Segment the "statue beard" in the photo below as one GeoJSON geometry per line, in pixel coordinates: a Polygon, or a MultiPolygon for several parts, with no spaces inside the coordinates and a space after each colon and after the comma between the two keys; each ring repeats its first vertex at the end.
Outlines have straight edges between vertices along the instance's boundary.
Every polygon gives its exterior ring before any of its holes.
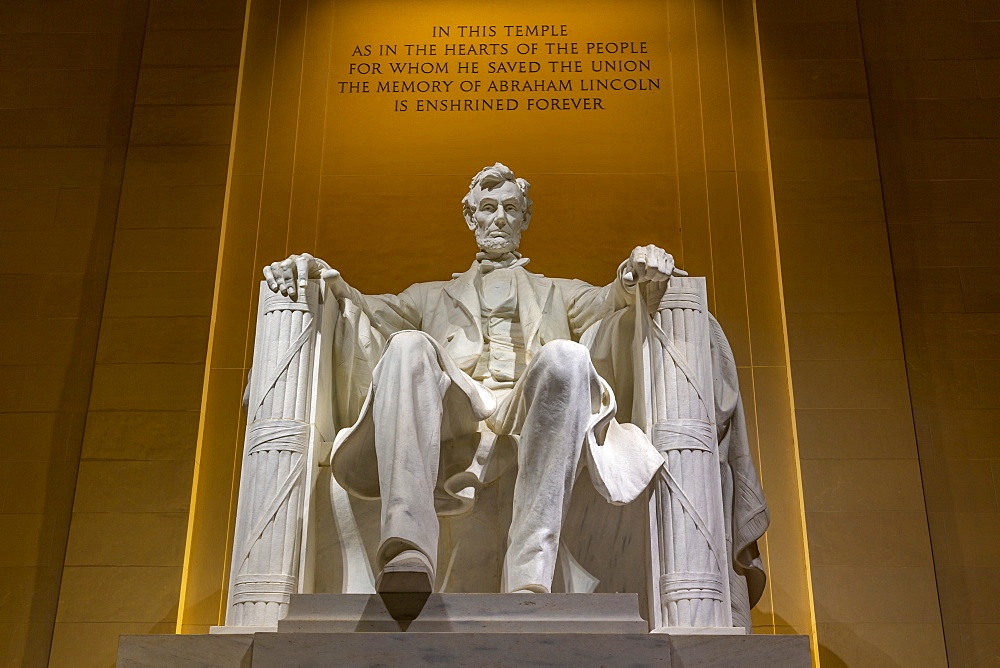
{"type": "Polygon", "coordinates": [[[516,251],[519,246],[520,238],[520,230],[501,237],[490,236],[488,231],[481,232],[477,231],[476,235],[477,239],[477,243],[481,251],[491,258],[496,258],[511,252],[516,251]]]}

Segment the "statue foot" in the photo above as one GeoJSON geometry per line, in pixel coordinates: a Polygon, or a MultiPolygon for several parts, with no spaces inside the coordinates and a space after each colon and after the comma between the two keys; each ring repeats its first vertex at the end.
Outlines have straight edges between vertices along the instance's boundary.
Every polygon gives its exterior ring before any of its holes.
{"type": "Polygon", "coordinates": [[[540,585],[526,585],[526,586],[518,588],[509,592],[513,594],[545,594],[550,593],[548,589],[540,585]]]}
{"type": "Polygon", "coordinates": [[[376,590],[380,593],[421,593],[428,594],[433,591],[434,577],[434,571],[429,559],[422,553],[416,550],[405,550],[388,562],[376,579],[376,590]]]}

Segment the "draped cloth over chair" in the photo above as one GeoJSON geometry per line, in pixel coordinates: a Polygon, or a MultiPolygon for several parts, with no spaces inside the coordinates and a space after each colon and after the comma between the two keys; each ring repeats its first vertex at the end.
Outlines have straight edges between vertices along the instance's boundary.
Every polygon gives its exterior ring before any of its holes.
{"type": "Polygon", "coordinates": [[[705,278],[672,277],[666,289],[643,291],[633,308],[620,311],[598,324],[584,336],[598,371],[616,390],[619,420],[641,425],[666,462],[648,491],[649,620],[652,629],[751,627],[750,610],[763,593],[766,577],[756,544],[768,526],[769,514],[750,451],[733,353],[720,325],[708,311],[705,278]]]}

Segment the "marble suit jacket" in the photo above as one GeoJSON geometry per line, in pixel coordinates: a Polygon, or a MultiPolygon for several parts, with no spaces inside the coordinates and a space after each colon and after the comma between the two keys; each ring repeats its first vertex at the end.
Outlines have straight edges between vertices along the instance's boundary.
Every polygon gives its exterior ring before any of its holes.
{"type": "MultiPolygon", "coordinates": [[[[337,407],[338,425],[352,425],[340,430],[334,444],[332,463],[334,475],[345,489],[362,498],[379,498],[371,406],[371,373],[386,343],[396,331],[413,330],[424,332],[438,351],[442,367],[460,391],[447,394],[445,411],[471,411],[479,420],[489,417],[497,406],[492,392],[470,377],[484,349],[480,300],[476,284],[480,273],[476,263],[450,281],[417,283],[398,295],[363,295],[352,288],[348,299],[343,300],[337,343],[338,388],[348,387],[337,407]]],[[[513,269],[517,286],[519,315],[524,333],[527,361],[547,342],[563,339],[579,340],[588,328],[634,301],[619,277],[608,286],[596,287],[579,280],[547,278],[518,267],[513,269]]],[[[601,407],[589,423],[585,458],[591,479],[600,493],[613,504],[629,503],[641,493],[663,461],[639,427],[614,421],[616,406],[612,386],[603,380],[601,407]]],[[[447,471],[467,469],[476,449],[454,445],[442,449],[442,468],[447,471]]]]}

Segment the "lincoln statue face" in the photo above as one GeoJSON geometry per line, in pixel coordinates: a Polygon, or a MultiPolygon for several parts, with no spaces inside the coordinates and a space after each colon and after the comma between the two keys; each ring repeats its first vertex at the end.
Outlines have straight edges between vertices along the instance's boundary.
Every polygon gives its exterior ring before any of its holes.
{"type": "Polygon", "coordinates": [[[531,200],[526,196],[531,184],[523,179],[515,179],[513,173],[503,165],[499,163],[486,168],[474,177],[469,192],[462,201],[467,224],[474,233],[480,250],[489,258],[496,258],[517,250],[519,245],[521,232],[528,227],[531,215],[531,200]]]}

